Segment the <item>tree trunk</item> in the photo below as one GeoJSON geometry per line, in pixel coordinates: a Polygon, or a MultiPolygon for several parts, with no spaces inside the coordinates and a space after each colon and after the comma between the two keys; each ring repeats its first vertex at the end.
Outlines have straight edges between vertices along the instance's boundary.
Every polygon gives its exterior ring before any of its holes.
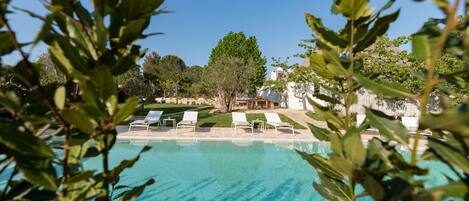
{"type": "Polygon", "coordinates": [[[222,108],[218,108],[223,112],[226,112],[227,110],[227,102],[225,98],[226,98],[225,94],[223,92],[219,91],[218,94],[218,98],[219,106],[222,108]]]}

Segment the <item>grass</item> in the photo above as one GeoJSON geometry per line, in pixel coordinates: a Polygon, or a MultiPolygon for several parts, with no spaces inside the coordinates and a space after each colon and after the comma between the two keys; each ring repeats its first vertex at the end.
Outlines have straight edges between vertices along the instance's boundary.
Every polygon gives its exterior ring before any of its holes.
{"type": "MultiPolygon", "coordinates": [[[[163,111],[163,115],[162,119],[168,117],[175,118],[177,122],[181,121],[184,111],[189,110],[196,110],[199,112],[198,117],[198,127],[231,127],[232,118],[230,113],[219,113],[209,114],[210,110],[214,108],[210,106],[193,105],[175,104],[149,104],[144,106],[144,111],[139,111],[135,114],[143,116],[147,114],[149,110],[159,110],[163,111]]],[[[265,122],[266,121],[264,113],[247,113],[247,120],[250,122],[255,119],[259,119],[265,122]]],[[[295,129],[305,129],[305,127],[296,122],[282,114],[279,114],[282,121],[287,122],[293,125],[295,129]]],[[[266,128],[272,128],[272,127],[266,124],[266,128]]],[[[256,123],[256,128],[258,125],[256,123]]]]}

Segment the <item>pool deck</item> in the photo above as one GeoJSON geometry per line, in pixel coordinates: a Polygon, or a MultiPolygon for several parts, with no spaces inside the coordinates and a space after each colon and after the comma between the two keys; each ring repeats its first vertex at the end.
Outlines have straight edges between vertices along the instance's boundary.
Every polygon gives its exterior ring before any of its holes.
{"type": "MultiPolygon", "coordinates": [[[[295,129],[295,134],[294,136],[290,130],[279,130],[277,134],[276,134],[274,129],[264,129],[266,130],[255,129],[253,135],[250,131],[250,129],[237,129],[236,134],[233,128],[204,127],[198,127],[195,133],[192,128],[181,128],[177,130],[171,127],[151,127],[150,132],[143,128],[132,128],[132,130],[129,134],[127,126],[117,126],[118,135],[117,138],[121,140],[142,140],[159,141],[166,140],[189,141],[187,142],[196,141],[231,141],[235,143],[252,142],[258,141],[268,143],[279,143],[312,142],[319,142],[319,140],[312,135],[309,129],[295,129]]],[[[366,134],[362,134],[362,140],[366,145],[366,142],[374,137],[379,137],[376,132],[367,132],[366,134]]],[[[426,139],[422,139],[419,143],[419,151],[425,150],[427,141],[426,139]]],[[[413,137],[409,140],[413,143],[413,137]]]]}

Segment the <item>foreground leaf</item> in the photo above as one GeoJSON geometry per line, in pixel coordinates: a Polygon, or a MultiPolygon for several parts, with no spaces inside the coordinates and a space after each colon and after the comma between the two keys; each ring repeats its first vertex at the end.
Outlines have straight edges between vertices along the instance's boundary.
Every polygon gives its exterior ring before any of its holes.
{"type": "Polygon", "coordinates": [[[368,108],[366,111],[366,116],[370,123],[370,125],[378,129],[380,134],[391,140],[394,140],[400,143],[407,145],[409,141],[409,134],[407,130],[399,121],[386,118],[384,114],[376,110],[370,109],[368,108]]]}
{"type": "Polygon", "coordinates": [[[356,74],[353,75],[353,76],[355,80],[359,83],[364,87],[374,92],[375,94],[390,98],[409,98],[413,97],[413,94],[412,94],[407,90],[403,87],[395,83],[391,83],[381,84],[360,75],[356,74]]]}

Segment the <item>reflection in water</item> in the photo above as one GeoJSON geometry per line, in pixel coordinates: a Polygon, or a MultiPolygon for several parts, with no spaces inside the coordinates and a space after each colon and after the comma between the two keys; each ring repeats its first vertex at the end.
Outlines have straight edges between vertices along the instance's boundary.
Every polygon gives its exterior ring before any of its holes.
{"type": "Polygon", "coordinates": [[[255,179],[260,166],[263,162],[264,154],[264,147],[259,145],[255,146],[241,147],[229,142],[199,142],[199,149],[206,161],[211,172],[217,179],[219,183],[226,187],[237,181],[241,181],[244,183],[248,183],[255,179]]]}

